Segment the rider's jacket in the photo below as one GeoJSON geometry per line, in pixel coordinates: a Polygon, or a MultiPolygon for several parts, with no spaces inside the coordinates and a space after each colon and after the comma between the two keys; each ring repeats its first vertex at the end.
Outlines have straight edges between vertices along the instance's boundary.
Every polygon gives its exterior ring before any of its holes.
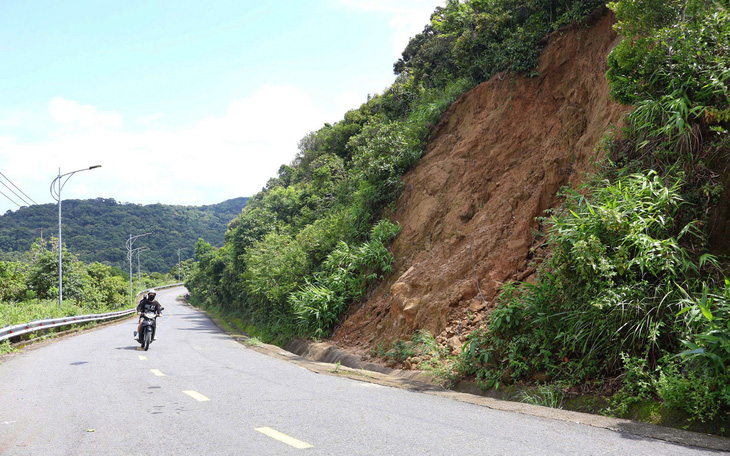
{"type": "Polygon", "coordinates": [[[159,302],[155,300],[148,300],[145,296],[140,302],[136,308],[137,312],[153,312],[157,314],[161,313],[161,306],[159,302]]]}

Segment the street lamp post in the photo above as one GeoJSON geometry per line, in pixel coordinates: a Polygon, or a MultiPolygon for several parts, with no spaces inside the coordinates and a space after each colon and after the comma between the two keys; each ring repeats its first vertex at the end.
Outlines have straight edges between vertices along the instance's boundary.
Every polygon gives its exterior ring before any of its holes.
{"type": "Polygon", "coordinates": [[[132,264],[132,258],[134,251],[132,248],[134,241],[139,238],[145,236],[152,234],[151,232],[146,233],[134,236],[130,235],[129,239],[126,244],[126,246],[128,253],[129,266],[130,288],[130,305],[134,308],[134,301],[133,286],[132,279],[133,281],[132,264]]]}
{"type": "Polygon", "coordinates": [[[140,256],[140,252],[143,251],[147,251],[151,250],[147,247],[140,247],[132,250],[137,254],[138,278],[138,287],[141,288],[141,277],[140,256]]]}
{"type": "Polygon", "coordinates": [[[50,188],[50,192],[55,201],[58,203],[58,245],[59,267],[59,305],[63,305],[62,276],[62,215],[61,192],[66,183],[72,175],[78,172],[100,168],[102,165],[96,165],[88,168],[81,169],[71,172],[62,175],[59,167],[59,174],[52,182],[50,188]],[[67,179],[62,180],[63,176],[67,179]]]}

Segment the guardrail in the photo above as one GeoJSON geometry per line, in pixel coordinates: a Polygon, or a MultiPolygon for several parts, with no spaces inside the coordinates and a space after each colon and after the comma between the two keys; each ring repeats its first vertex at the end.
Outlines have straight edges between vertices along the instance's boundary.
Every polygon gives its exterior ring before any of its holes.
{"type": "Polygon", "coordinates": [[[135,313],[135,308],[122,311],[112,312],[100,314],[71,316],[34,321],[33,322],[0,328],[0,341],[14,337],[37,331],[41,331],[53,328],[70,325],[117,318],[135,313]]]}
{"type": "MultiPolygon", "coordinates": [[[[46,330],[58,327],[104,320],[108,320],[134,314],[136,310],[136,308],[119,311],[99,314],[71,316],[40,320],[22,324],[0,328],[0,341],[33,332],[46,330]]],[[[155,287],[156,290],[174,287],[184,285],[181,283],[155,287]]],[[[142,294],[150,290],[144,290],[137,295],[137,299],[142,294]]]]}

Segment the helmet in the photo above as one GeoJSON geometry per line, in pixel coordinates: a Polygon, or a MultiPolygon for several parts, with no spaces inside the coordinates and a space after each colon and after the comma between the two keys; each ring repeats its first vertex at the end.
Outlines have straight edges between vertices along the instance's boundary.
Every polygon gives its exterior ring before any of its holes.
{"type": "Polygon", "coordinates": [[[152,289],[148,291],[148,298],[150,299],[154,299],[156,295],[156,290],[154,289],[152,289]]]}

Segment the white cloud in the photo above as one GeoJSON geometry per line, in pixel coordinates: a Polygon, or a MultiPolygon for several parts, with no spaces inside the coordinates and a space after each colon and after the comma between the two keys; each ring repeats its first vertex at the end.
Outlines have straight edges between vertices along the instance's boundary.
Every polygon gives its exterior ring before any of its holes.
{"type": "Polygon", "coordinates": [[[4,148],[8,147],[12,144],[13,140],[13,138],[8,136],[0,136],[0,148],[4,148]]]}
{"type": "Polygon", "coordinates": [[[113,112],[105,112],[99,111],[96,107],[88,105],[82,105],[77,102],[59,97],[54,97],[49,104],[49,112],[53,120],[60,124],[71,127],[76,127],[84,129],[100,128],[117,128],[121,127],[122,121],[120,114],[113,112]]]}
{"type": "MultiPolygon", "coordinates": [[[[271,177],[275,177],[279,166],[291,162],[296,153],[299,140],[310,131],[319,129],[327,121],[332,121],[332,115],[317,105],[309,95],[295,87],[264,85],[247,97],[232,101],[222,114],[201,119],[189,128],[173,128],[155,123],[136,129],[126,126],[120,114],[58,97],[49,102],[49,135],[47,139],[31,143],[19,143],[9,136],[0,137],[0,169],[12,179],[38,203],[50,202],[49,184],[57,176],[59,164],[63,173],[100,164],[102,168],[73,178],[63,190],[63,198],[113,198],[121,202],[195,205],[216,203],[228,198],[252,195],[260,190],[271,177]]],[[[0,213],[15,208],[9,201],[0,199],[0,213]]],[[[141,120],[133,125],[145,125],[141,120]]]]}
{"type": "Polygon", "coordinates": [[[0,118],[0,127],[16,127],[20,126],[21,121],[19,116],[15,116],[14,117],[2,118],[0,118]]]}

